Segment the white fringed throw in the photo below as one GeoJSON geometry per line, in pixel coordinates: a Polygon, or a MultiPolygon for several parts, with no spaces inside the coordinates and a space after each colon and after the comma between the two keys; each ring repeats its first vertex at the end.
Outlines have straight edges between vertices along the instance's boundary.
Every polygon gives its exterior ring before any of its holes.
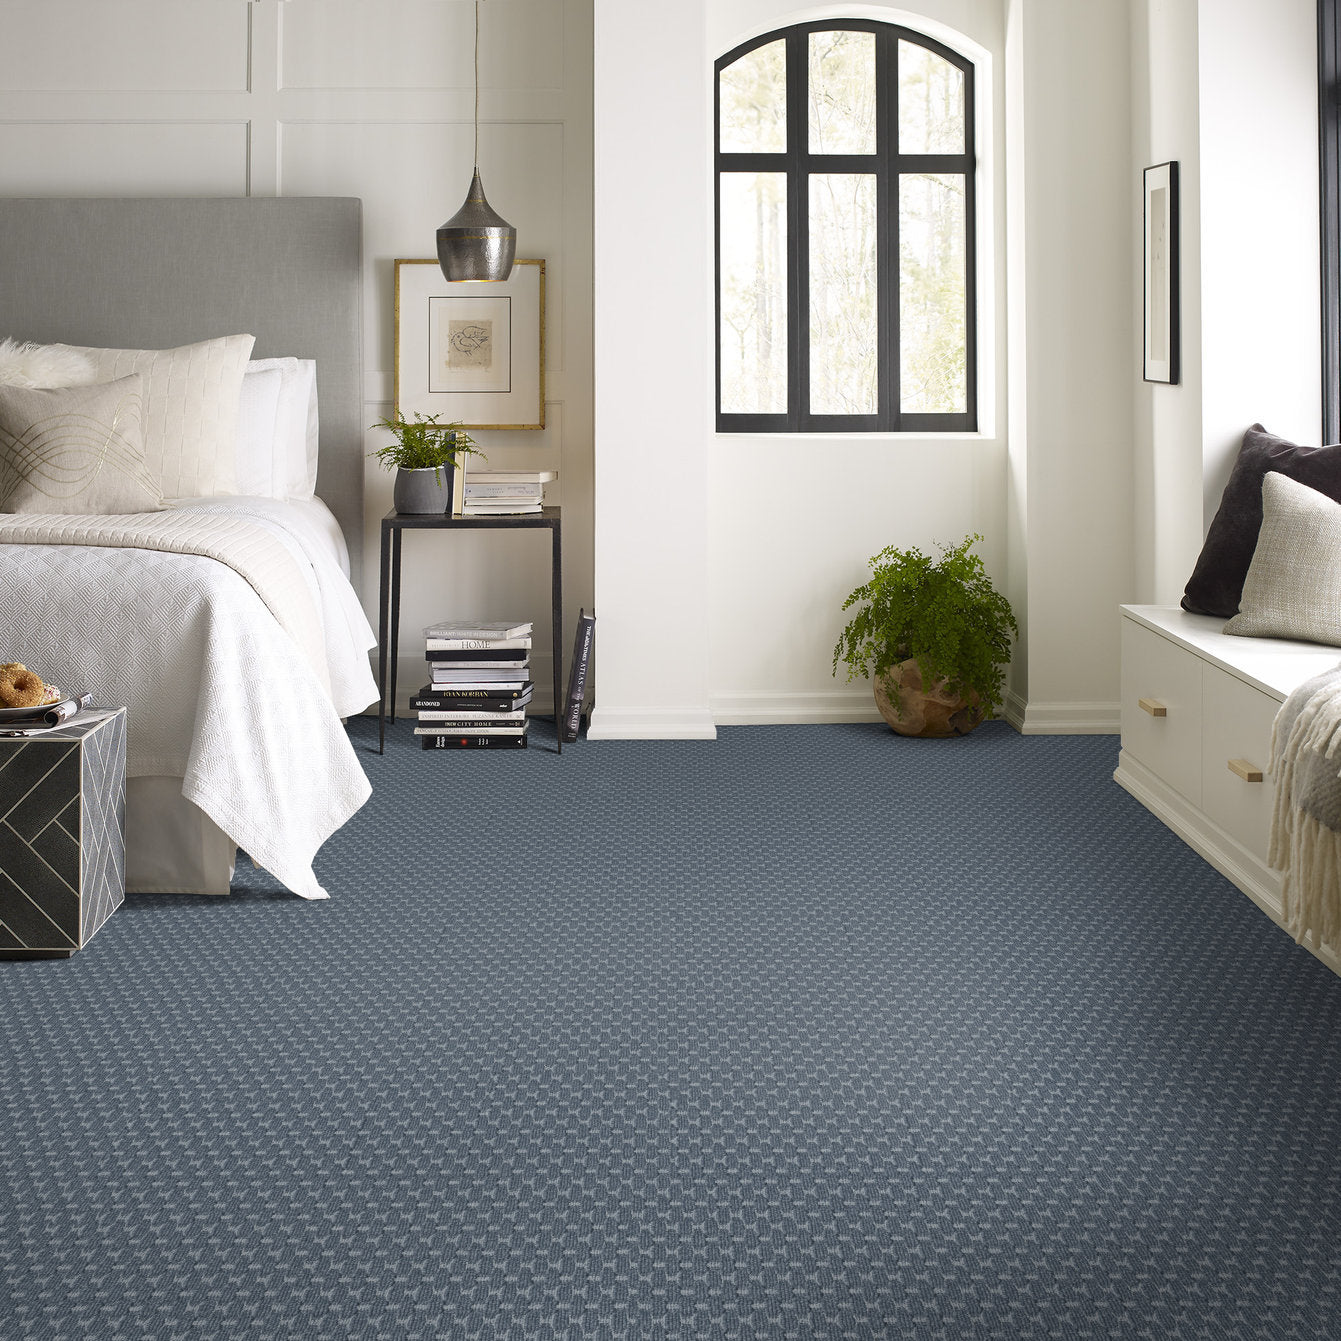
{"type": "Polygon", "coordinates": [[[1341,951],[1341,666],[1309,679],[1292,692],[1274,720],[1271,747],[1271,769],[1276,785],[1269,852],[1270,865],[1283,872],[1282,891],[1284,924],[1296,941],[1311,948],[1341,951]]]}

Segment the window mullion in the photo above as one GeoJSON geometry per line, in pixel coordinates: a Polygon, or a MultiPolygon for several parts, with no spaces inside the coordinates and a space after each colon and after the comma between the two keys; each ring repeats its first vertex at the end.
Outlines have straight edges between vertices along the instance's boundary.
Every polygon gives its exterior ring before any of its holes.
{"type": "Polygon", "coordinates": [[[877,89],[879,133],[883,136],[884,152],[880,154],[877,220],[880,386],[880,425],[884,431],[898,431],[901,390],[898,322],[900,270],[899,263],[899,181],[896,166],[898,159],[898,30],[884,34],[877,50],[877,89]]]}
{"type": "Polygon", "coordinates": [[[965,79],[964,94],[964,142],[966,151],[965,180],[965,359],[966,372],[965,409],[970,422],[976,430],[978,413],[977,390],[978,355],[976,238],[977,220],[976,189],[977,179],[975,158],[977,141],[976,130],[975,80],[965,79]]]}
{"type": "Polygon", "coordinates": [[[787,39],[787,181],[790,233],[794,240],[789,261],[789,314],[788,331],[789,353],[789,426],[794,432],[801,429],[808,414],[810,365],[809,337],[809,225],[808,194],[808,46],[806,33],[794,30],[787,39]]]}

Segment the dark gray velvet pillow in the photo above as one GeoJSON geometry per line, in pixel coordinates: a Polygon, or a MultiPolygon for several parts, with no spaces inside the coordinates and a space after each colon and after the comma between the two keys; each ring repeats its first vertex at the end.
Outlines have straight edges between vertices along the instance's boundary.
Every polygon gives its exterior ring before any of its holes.
{"type": "Polygon", "coordinates": [[[1262,481],[1268,472],[1278,472],[1341,503],[1341,446],[1302,447],[1267,432],[1259,423],[1246,430],[1240,451],[1181,603],[1184,610],[1228,618],[1238,613],[1244,582],[1255,550],[1263,516],[1262,481]]]}

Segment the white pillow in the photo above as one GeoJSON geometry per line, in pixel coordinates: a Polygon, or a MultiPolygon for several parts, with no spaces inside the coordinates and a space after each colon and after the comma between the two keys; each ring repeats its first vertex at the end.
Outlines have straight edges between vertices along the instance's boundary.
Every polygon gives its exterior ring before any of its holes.
{"type": "Polygon", "coordinates": [[[0,513],[122,514],[159,511],[162,499],[144,461],[141,430],[142,378],[133,375],[112,383],[51,388],[0,386],[0,513]]]}
{"type": "Polygon", "coordinates": [[[1241,636],[1298,639],[1341,647],[1341,506],[1319,491],[1272,470],[1262,478],[1263,519],[1256,546],[1244,584],[1239,611],[1224,627],[1224,633],[1241,636]]]}
{"type": "Polygon", "coordinates": [[[237,432],[242,379],[255,339],[249,334],[240,334],[164,350],[95,349],[56,345],[54,349],[73,350],[92,359],[98,381],[112,381],[137,372],[144,380],[144,442],[147,465],[168,498],[237,494],[237,432]]]}
{"type": "Polygon", "coordinates": [[[316,365],[314,360],[291,357],[252,360],[248,375],[277,370],[282,378],[276,415],[269,496],[278,498],[305,499],[315,496],[318,438],[316,365]]]}
{"type": "Polygon", "coordinates": [[[283,375],[279,367],[259,367],[256,360],[248,364],[242,383],[239,413],[237,455],[237,489],[241,495],[273,497],[273,463],[275,451],[276,425],[283,375]]]}

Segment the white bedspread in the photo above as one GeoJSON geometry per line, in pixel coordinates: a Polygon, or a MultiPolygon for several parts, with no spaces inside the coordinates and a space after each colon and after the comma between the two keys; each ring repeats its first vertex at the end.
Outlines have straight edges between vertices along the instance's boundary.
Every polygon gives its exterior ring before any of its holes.
{"type": "Polygon", "coordinates": [[[316,646],[300,647],[248,579],[211,557],[141,548],[32,543],[0,545],[0,660],[22,660],[67,691],[90,691],[97,702],[128,706],[128,774],[181,776],[184,793],[259,864],[304,898],[326,898],[310,864],[319,848],[365,801],[371,789],[340,721],[377,699],[366,653],[376,642],[328,538],[301,507],[256,498],[180,502],[173,512],[196,515],[204,530],[220,534],[236,528],[219,523],[241,518],[279,542],[292,566],[282,604],[304,643],[315,628],[316,646]]]}

